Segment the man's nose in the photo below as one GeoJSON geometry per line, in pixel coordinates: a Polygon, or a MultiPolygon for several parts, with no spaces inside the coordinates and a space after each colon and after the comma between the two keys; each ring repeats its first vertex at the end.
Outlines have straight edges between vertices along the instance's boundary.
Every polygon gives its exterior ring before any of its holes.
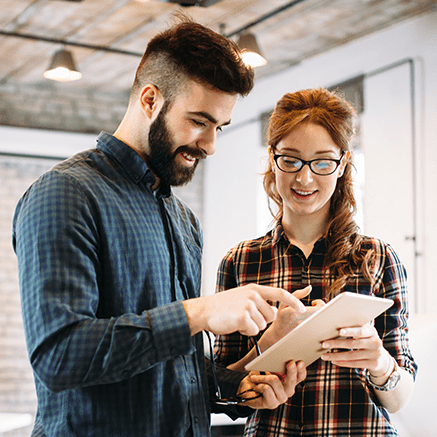
{"type": "Polygon", "coordinates": [[[203,133],[201,137],[197,142],[197,146],[207,155],[213,155],[215,152],[215,147],[217,136],[217,131],[214,129],[209,129],[203,133]]]}

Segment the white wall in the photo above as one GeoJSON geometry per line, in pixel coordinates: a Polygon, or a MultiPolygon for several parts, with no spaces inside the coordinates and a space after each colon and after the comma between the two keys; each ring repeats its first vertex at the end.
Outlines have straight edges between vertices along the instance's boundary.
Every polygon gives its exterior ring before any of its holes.
{"type": "Polygon", "coordinates": [[[235,131],[231,131],[222,137],[226,140],[220,142],[213,157],[206,160],[205,165],[205,175],[204,222],[206,226],[205,238],[206,262],[204,269],[211,276],[205,289],[205,294],[213,294],[215,285],[215,274],[221,258],[234,242],[254,237],[257,213],[255,200],[257,193],[256,179],[257,157],[252,148],[246,146],[260,143],[260,131],[251,125],[246,125],[235,131]]]}
{"type": "Polygon", "coordinates": [[[0,126],[0,152],[6,153],[66,158],[71,156],[78,152],[95,147],[96,141],[96,135],[74,133],[53,131],[32,129],[27,129],[4,126],[0,126]]]}
{"type": "MultiPolygon", "coordinates": [[[[415,66],[416,112],[416,142],[417,170],[415,179],[417,200],[416,210],[417,220],[417,249],[420,255],[417,259],[418,312],[437,311],[437,294],[434,290],[434,269],[437,262],[437,199],[435,192],[437,185],[437,173],[433,170],[437,159],[437,26],[437,11],[402,23],[308,60],[284,72],[258,82],[250,95],[236,104],[229,133],[224,132],[219,138],[216,155],[207,160],[205,197],[206,205],[204,220],[205,236],[204,293],[208,294],[214,290],[218,263],[228,249],[243,239],[259,236],[261,227],[253,213],[257,210],[256,196],[249,197],[253,187],[259,186],[259,155],[266,152],[260,144],[260,128],[257,119],[262,112],[272,109],[282,95],[299,89],[332,85],[363,74],[367,75],[406,58],[412,58],[415,66]]],[[[403,216],[391,224],[404,236],[403,216]]],[[[379,97],[376,88],[365,99],[377,101],[379,97]]],[[[393,132],[402,127],[403,119],[397,125],[395,117],[390,128],[393,132]]],[[[382,162],[390,163],[390,156],[384,156],[384,148],[379,146],[382,162]]],[[[365,150],[372,151],[376,144],[362,144],[365,150]]],[[[367,134],[376,126],[366,123],[367,134]]],[[[379,174],[373,177],[381,179],[383,175],[379,174]]],[[[384,215],[380,213],[380,220],[384,220],[384,215]]],[[[366,131],[362,139],[366,141],[366,131]]],[[[399,108],[393,107],[393,113],[399,108]]],[[[384,127],[379,127],[381,134],[384,127]]]]}

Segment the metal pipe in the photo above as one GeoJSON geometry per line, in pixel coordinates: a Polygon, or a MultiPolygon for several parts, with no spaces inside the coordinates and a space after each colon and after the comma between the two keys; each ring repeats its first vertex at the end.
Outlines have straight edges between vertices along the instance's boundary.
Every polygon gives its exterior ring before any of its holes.
{"type": "Polygon", "coordinates": [[[46,42],[56,44],[67,46],[72,46],[84,48],[99,51],[109,52],[118,54],[138,57],[142,57],[144,53],[133,52],[114,48],[83,43],[52,38],[28,34],[19,33],[0,30],[0,35],[27,39],[46,42]]]}
{"type": "Polygon", "coordinates": [[[293,0],[293,1],[266,14],[244,26],[226,35],[224,35],[228,38],[241,33],[258,24],[296,5],[305,1],[307,0],[293,0]]]}

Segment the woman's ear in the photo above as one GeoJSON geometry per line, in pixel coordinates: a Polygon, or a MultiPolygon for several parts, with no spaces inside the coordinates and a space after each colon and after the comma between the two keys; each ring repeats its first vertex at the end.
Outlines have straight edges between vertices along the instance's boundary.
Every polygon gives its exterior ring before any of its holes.
{"type": "Polygon", "coordinates": [[[268,146],[268,158],[270,162],[271,168],[271,170],[274,174],[275,170],[274,151],[274,150],[272,146],[268,146]]]}
{"type": "Polygon", "coordinates": [[[351,151],[349,150],[347,151],[346,151],[344,156],[340,165],[340,169],[338,174],[338,178],[340,178],[343,176],[345,168],[349,160],[351,155],[351,151]]]}

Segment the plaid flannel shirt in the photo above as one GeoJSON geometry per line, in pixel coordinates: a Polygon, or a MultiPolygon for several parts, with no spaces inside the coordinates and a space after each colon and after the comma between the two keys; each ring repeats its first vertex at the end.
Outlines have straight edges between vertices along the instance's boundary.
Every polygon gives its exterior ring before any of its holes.
{"type": "MultiPolygon", "coordinates": [[[[151,191],[156,179],[137,153],[110,134],[101,133],[96,149],[83,152],[59,164],[33,184],[19,202],[14,219],[13,244],[18,258],[23,317],[29,356],[34,371],[38,402],[37,416],[32,436],[129,437],[152,436],[206,436],[210,433],[208,393],[202,335],[192,336],[181,300],[199,296],[201,272],[202,231],[195,215],[163,185],[158,192],[151,191]]],[[[226,372],[222,387],[227,396],[235,394],[243,374],[226,372]]]]}
{"type": "MultiPolygon", "coordinates": [[[[246,423],[245,436],[313,436],[355,436],[359,437],[398,436],[397,431],[391,423],[387,412],[379,403],[372,389],[366,384],[365,370],[341,368],[319,359],[307,368],[307,378],[296,387],[295,394],[283,405],[274,410],[257,410],[246,423]]],[[[299,248],[289,243],[281,225],[277,223],[276,228],[261,238],[242,242],[227,253],[219,267],[217,287],[217,292],[251,283],[280,287],[291,292],[311,284],[312,290],[309,297],[302,300],[305,305],[310,305],[313,299],[326,299],[324,271],[325,240],[317,241],[310,256],[306,258],[299,248]]],[[[391,247],[376,239],[364,237],[364,247],[373,248],[377,256],[376,269],[374,273],[375,282],[373,287],[358,270],[355,277],[349,280],[343,291],[347,291],[393,299],[395,304],[375,320],[375,326],[383,342],[384,346],[400,365],[414,375],[417,369],[408,347],[407,328],[408,308],[405,269],[391,247]]],[[[253,338],[237,334],[217,337],[215,347],[215,357],[221,364],[228,365],[237,361],[248,353],[254,347],[253,338]]]]}

